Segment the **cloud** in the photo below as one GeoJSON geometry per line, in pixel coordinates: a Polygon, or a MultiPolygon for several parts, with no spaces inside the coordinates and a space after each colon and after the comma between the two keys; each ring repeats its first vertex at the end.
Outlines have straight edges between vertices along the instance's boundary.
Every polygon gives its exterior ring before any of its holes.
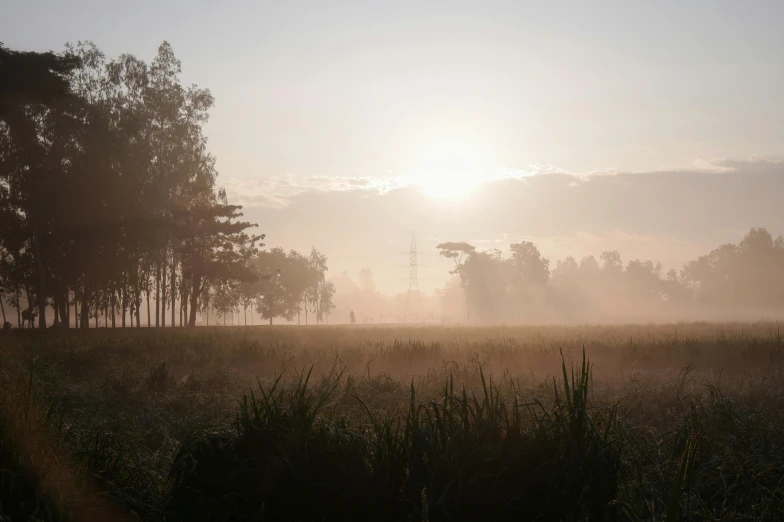
{"type": "Polygon", "coordinates": [[[259,207],[282,208],[290,204],[292,198],[301,194],[309,192],[339,192],[355,190],[370,190],[383,194],[403,186],[396,178],[388,177],[341,177],[319,176],[298,176],[291,174],[285,174],[276,176],[256,178],[228,178],[223,184],[232,202],[249,207],[259,207]]]}
{"type": "Polygon", "coordinates": [[[777,173],[784,174],[784,159],[767,158],[753,155],[743,160],[723,159],[714,159],[709,161],[701,162],[698,160],[697,164],[701,166],[703,170],[710,172],[724,173],[731,172],[760,173],[777,173]]]}
{"type": "MultiPolygon", "coordinates": [[[[259,207],[282,208],[291,203],[292,198],[307,192],[340,192],[357,190],[368,191],[383,195],[393,190],[404,188],[420,187],[421,183],[414,176],[373,176],[351,177],[327,176],[299,176],[289,173],[281,175],[255,178],[230,177],[223,184],[232,202],[248,207],[261,206],[259,207]]],[[[524,167],[504,167],[484,177],[480,184],[487,184],[506,179],[523,180],[530,177],[548,174],[567,174],[566,170],[547,164],[534,164],[524,167]]]]}
{"type": "Polygon", "coordinates": [[[532,241],[552,263],[567,256],[600,255],[603,250],[619,250],[624,260],[639,258],[662,262],[667,267],[679,268],[683,263],[727,242],[738,242],[750,227],[767,226],[774,235],[784,232],[784,208],[779,199],[784,190],[784,161],[750,157],[744,160],[715,159],[703,168],[654,172],[577,175],[563,172],[503,177],[479,186],[470,197],[454,203],[431,199],[415,186],[403,184],[394,177],[301,178],[291,175],[259,180],[231,180],[226,186],[231,201],[244,205],[245,218],[259,225],[259,231],[267,234],[267,245],[307,251],[314,245],[332,258],[331,271],[357,273],[363,268],[372,268],[383,291],[397,291],[408,275],[404,260],[390,253],[407,250],[412,231],[416,233],[418,250],[432,254],[422,258],[422,288],[441,286],[452,266],[438,257],[435,247],[438,242],[478,240],[476,246],[481,249],[499,248],[505,252],[511,242],[532,241]]]}
{"type": "MultiPolygon", "coordinates": [[[[247,207],[259,207],[281,208],[289,205],[294,197],[309,192],[330,192],[365,191],[383,195],[397,189],[418,187],[417,178],[393,175],[388,171],[386,176],[341,177],[337,176],[300,176],[292,174],[255,178],[229,178],[223,183],[232,201],[247,207]]],[[[522,167],[504,167],[484,177],[481,184],[486,187],[507,180],[515,180],[527,183],[540,176],[557,176],[567,180],[565,187],[575,189],[597,178],[612,178],[614,182],[629,183],[628,176],[659,176],[739,173],[749,175],[772,175],[784,174],[784,160],[757,156],[739,160],[719,158],[709,160],[697,159],[692,169],[652,172],[621,172],[607,169],[576,173],[548,164],[533,164],[522,167]]]]}
{"type": "Polygon", "coordinates": [[[568,174],[568,171],[550,164],[532,164],[522,168],[512,167],[505,167],[500,170],[500,174],[496,179],[510,178],[517,179],[521,179],[533,176],[548,174],[568,174]]]}

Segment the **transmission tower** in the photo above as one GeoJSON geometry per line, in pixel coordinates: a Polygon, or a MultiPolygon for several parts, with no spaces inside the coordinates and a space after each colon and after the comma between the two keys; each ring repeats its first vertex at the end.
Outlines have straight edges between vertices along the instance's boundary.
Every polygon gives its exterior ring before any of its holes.
{"type": "Polygon", "coordinates": [[[409,306],[410,304],[412,291],[415,291],[419,302],[420,313],[420,317],[424,317],[422,303],[421,295],[418,282],[418,264],[415,234],[412,233],[409,255],[409,268],[410,272],[408,293],[407,294],[405,311],[404,316],[404,322],[408,318],[409,306]]]}

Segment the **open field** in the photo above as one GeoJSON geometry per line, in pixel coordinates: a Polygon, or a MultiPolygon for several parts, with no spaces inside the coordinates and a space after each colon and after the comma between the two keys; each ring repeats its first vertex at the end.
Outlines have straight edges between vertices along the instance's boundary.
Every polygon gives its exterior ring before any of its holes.
{"type": "Polygon", "coordinates": [[[779,520],[784,506],[784,348],[778,324],[701,324],[650,326],[441,328],[287,327],[98,330],[53,332],[19,331],[0,337],[2,440],[0,452],[0,514],[7,520],[534,520],[779,520]]]}

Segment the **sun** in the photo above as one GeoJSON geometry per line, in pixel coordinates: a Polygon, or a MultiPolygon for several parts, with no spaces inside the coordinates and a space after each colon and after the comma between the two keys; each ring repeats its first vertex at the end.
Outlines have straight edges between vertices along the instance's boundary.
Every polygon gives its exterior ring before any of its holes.
{"type": "Polygon", "coordinates": [[[481,153],[480,148],[467,143],[456,141],[433,144],[421,155],[417,166],[411,170],[408,179],[409,183],[420,188],[424,194],[434,198],[454,200],[466,198],[480,185],[487,180],[489,170],[486,155],[481,153]]]}

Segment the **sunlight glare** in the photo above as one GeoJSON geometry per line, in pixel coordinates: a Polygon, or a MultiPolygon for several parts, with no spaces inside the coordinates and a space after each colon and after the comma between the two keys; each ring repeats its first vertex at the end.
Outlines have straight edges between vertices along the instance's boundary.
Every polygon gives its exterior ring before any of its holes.
{"type": "Polygon", "coordinates": [[[472,147],[468,144],[454,142],[452,143],[441,143],[436,146],[432,146],[428,152],[424,154],[419,166],[413,173],[410,180],[411,184],[420,188],[423,193],[431,197],[442,199],[459,199],[464,198],[471,194],[474,189],[487,180],[488,168],[486,160],[476,147],[472,147]]]}

